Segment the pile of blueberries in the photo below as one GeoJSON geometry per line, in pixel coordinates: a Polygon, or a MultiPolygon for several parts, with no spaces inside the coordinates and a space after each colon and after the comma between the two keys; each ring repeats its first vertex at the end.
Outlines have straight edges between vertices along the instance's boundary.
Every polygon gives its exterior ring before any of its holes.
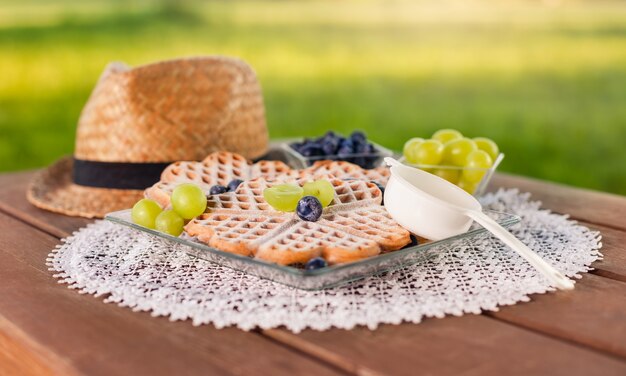
{"type": "Polygon", "coordinates": [[[379,151],[375,148],[373,144],[369,143],[365,134],[361,131],[355,131],[348,137],[344,137],[329,130],[325,135],[315,139],[305,139],[301,142],[290,143],[290,147],[306,158],[310,166],[314,161],[323,159],[338,160],[342,160],[356,164],[364,168],[370,169],[376,167],[376,163],[379,159],[379,151]]]}

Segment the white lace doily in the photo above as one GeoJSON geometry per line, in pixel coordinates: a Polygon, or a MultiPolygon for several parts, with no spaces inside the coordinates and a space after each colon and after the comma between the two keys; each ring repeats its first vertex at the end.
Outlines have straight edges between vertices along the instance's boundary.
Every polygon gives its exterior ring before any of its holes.
{"type": "MultiPolygon", "coordinates": [[[[447,314],[479,313],[483,310],[497,310],[498,306],[529,300],[528,294],[550,292],[549,282],[520,257],[494,237],[486,236],[463,240],[439,249],[438,256],[427,262],[337,288],[314,292],[295,289],[216,265],[188,255],[182,245],[175,245],[132,229],[105,221],[99,221],[78,231],[49,255],[48,264],[62,282],[82,292],[106,297],[104,302],[113,302],[137,311],[149,311],[155,316],[168,316],[172,320],[191,319],[195,325],[210,323],[219,328],[234,325],[244,330],[284,326],[295,332],[308,328],[323,330],[333,327],[348,329],[361,324],[373,329],[382,323],[420,322],[423,317],[441,317],[447,314]]],[[[515,235],[567,276],[581,278],[578,273],[590,270],[589,265],[600,257],[600,234],[578,224],[564,216],[541,210],[539,202],[530,202],[528,194],[520,194],[514,189],[486,195],[482,200],[484,206],[493,210],[514,213],[522,217],[522,222],[511,228],[515,235]]]]}

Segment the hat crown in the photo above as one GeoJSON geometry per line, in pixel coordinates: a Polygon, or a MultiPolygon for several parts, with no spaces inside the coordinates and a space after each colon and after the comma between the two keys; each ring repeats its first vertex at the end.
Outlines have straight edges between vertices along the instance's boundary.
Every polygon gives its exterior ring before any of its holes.
{"type": "Polygon", "coordinates": [[[143,66],[132,69],[121,63],[109,64],[100,78],[81,114],[78,124],[75,153],[77,159],[112,162],[166,162],[182,160],[200,160],[210,153],[221,149],[239,153],[249,158],[258,157],[266,151],[268,140],[264,108],[260,86],[252,69],[242,60],[223,57],[202,57],[197,58],[173,60],[143,66]]]}

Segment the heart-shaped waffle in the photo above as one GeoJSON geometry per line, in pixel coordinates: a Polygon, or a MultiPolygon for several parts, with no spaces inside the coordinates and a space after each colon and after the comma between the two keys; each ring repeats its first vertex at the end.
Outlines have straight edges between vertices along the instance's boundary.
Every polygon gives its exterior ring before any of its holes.
{"type": "Polygon", "coordinates": [[[385,185],[389,176],[389,170],[383,167],[367,170],[349,162],[341,161],[318,161],[309,168],[302,170],[293,170],[283,162],[277,161],[262,161],[252,164],[247,161],[243,156],[228,152],[218,152],[208,155],[202,162],[188,161],[176,162],[168,166],[161,175],[161,180],[145,191],[145,196],[158,202],[163,208],[169,205],[171,193],[175,187],[183,183],[192,183],[198,186],[208,195],[211,187],[217,184],[226,186],[233,179],[249,180],[259,177],[271,179],[281,176],[297,177],[302,176],[324,176],[330,174],[341,179],[358,179],[373,180],[385,185]]]}
{"type": "Polygon", "coordinates": [[[379,167],[372,169],[365,169],[355,164],[344,161],[338,161],[325,160],[315,162],[313,165],[303,170],[304,176],[311,175],[315,176],[318,175],[332,175],[337,178],[342,179],[358,179],[362,180],[375,181],[385,186],[389,178],[390,173],[388,168],[384,167],[379,167]]]}
{"type": "Polygon", "coordinates": [[[198,186],[208,195],[211,187],[218,184],[225,186],[233,179],[249,180],[261,176],[271,178],[281,175],[292,173],[292,169],[284,163],[279,161],[261,161],[257,163],[251,164],[241,155],[228,152],[216,152],[209,155],[201,162],[191,161],[179,161],[168,166],[161,174],[161,180],[145,191],[145,196],[156,201],[163,207],[168,207],[171,194],[175,187],[184,183],[192,183],[198,186]]]}
{"type": "Polygon", "coordinates": [[[208,211],[185,225],[186,232],[205,244],[224,251],[257,258],[283,265],[305,263],[312,258],[322,256],[331,264],[349,262],[377,255],[382,252],[398,250],[410,242],[409,232],[396,223],[381,205],[382,193],[374,183],[361,180],[343,180],[326,176],[335,189],[335,197],[317,222],[302,221],[295,213],[276,211],[263,198],[263,189],[289,181],[302,186],[309,178],[268,180],[260,178],[242,183],[236,191],[209,197],[208,211]]]}

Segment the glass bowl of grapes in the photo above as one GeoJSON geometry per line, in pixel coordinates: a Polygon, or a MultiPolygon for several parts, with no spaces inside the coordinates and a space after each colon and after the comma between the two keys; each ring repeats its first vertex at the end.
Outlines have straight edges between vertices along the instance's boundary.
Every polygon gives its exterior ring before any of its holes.
{"type": "Polygon", "coordinates": [[[430,140],[418,137],[409,139],[403,146],[403,155],[400,161],[407,165],[418,168],[436,175],[455,184],[475,196],[483,195],[494,172],[504,157],[494,140],[484,137],[478,137],[471,139],[464,136],[459,131],[451,129],[441,129],[433,134],[430,140]]]}
{"type": "Polygon", "coordinates": [[[330,131],[320,137],[314,138],[305,138],[301,140],[285,143],[281,145],[287,157],[289,164],[296,168],[305,168],[320,160],[340,160],[353,163],[363,168],[369,169],[377,167],[381,165],[384,158],[393,155],[393,152],[367,139],[365,133],[357,130],[346,136],[330,131]]]}

